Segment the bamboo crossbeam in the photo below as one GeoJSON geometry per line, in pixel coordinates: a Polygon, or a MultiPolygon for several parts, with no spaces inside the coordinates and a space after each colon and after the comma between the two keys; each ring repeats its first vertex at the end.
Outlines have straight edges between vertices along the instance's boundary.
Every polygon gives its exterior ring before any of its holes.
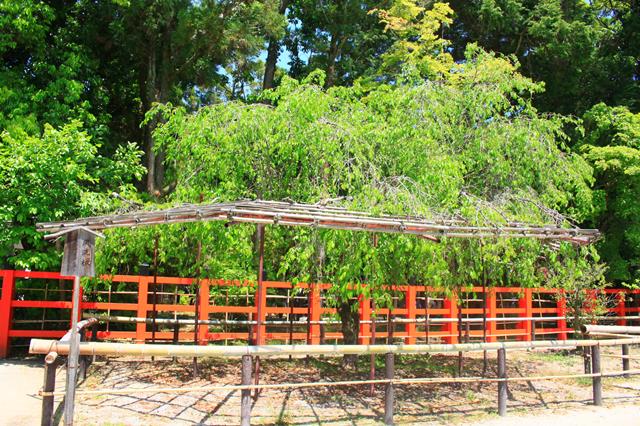
{"type": "MultiPolygon", "coordinates": [[[[80,355],[155,356],[196,357],[237,357],[245,355],[259,356],[282,355],[294,355],[301,354],[310,355],[349,354],[358,355],[396,353],[400,354],[442,352],[478,352],[487,350],[508,349],[565,348],[580,346],[612,346],[626,344],[640,344],[640,338],[597,340],[561,340],[476,343],[445,344],[387,345],[276,345],[254,346],[198,346],[132,344],[95,342],[84,342],[80,344],[80,355]]],[[[67,354],[69,350],[69,344],[53,340],[31,339],[29,353],[34,354],[45,354],[54,351],[60,354],[67,354]]]]}
{"type": "MultiPolygon", "coordinates": [[[[473,377],[445,378],[420,378],[386,379],[327,382],[292,383],[274,384],[242,385],[225,385],[194,387],[166,388],[126,388],[108,389],[79,390],[75,393],[85,395],[147,393],[175,393],[208,392],[222,390],[226,391],[280,389],[290,389],[326,387],[355,386],[377,384],[389,384],[405,385],[428,384],[469,383],[486,383],[555,380],[561,380],[581,378],[604,377],[611,377],[640,374],[640,369],[619,372],[603,373],[593,373],[562,375],[555,375],[497,378],[473,377]]],[[[65,392],[45,392],[40,391],[39,396],[63,396],[65,392]]]]}
{"type": "Polygon", "coordinates": [[[593,325],[589,324],[582,326],[582,332],[589,334],[603,333],[624,334],[640,334],[640,326],[615,326],[597,325],[593,325]]]}
{"type": "Polygon", "coordinates": [[[500,226],[471,226],[462,222],[443,219],[427,220],[418,217],[384,215],[380,216],[314,205],[276,203],[261,201],[245,201],[243,202],[210,204],[206,205],[189,205],[178,208],[148,212],[143,211],[124,214],[83,218],[72,221],[38,223],[36,227],[38,231],[52,233],[71,228],[82,227],[93,230],[97,230],[120,227],[132,227],[149,225],[203,221],[221,221],[294,226],[309,226],[321,228],[357,231],[380,232],[420,235],[435,237],[476,238],[496,237],[517,238],[532,238],[550,240],[564,240],[580,244],[588,243],[600,234],[596,229],[567,229],[551,225],[530,225],[515,223],[506,223],[500,226]]]}

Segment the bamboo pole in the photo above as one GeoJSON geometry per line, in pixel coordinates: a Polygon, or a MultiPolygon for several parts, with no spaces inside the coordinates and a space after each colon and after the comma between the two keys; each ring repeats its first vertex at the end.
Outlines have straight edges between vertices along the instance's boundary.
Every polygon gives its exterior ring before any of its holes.
{"type": "Polygon", "coordinates": [[[137,212],[121,215],[116,215],[78,219],[74,221],[38,223],[36,229],[42,232],[52,232],[81,226],[94,230],[118,227],[128,227],[160,224],[220,220],[234,222],[246,222],[258,224],[276,224],[294,226],[310,226],[323,228],[375,232],[401,233],[439,237],[444,236],[463,238],[506,237],[566,240],[577,243],[588,243],[600,234],[597,230],[581,229],[565,229],[552,225],[529,225],[512,223],[490,226],[470,226],[444,220],[429,221],[419,218],[396,216],[375,216],[354,212],[321,209],[316,206],[300,205],[295,209],[282,205],[276,205],[262,201],[190,206],[152,212],[137,212]]]}
{"type": "MultiPolygon", "coordinates": [[[[443,352],[474,352],[487,350],[508,349],[569,348],[580,346],[616,346],[624,344],[640,344],[640,337],[636,338],[600,340],[568,340],[564,341],[552,340],[531,342],[519,341],[479,343],[412,345],[403,344],[393,345],[276,345],[254,346],[201,346],[130,344],[124,343],[84,342],[80,344],[80,355],[89,355],[174,356],[185,357],[238,357],[243,355],[278,356],[291,354],[296,355],[310,355],[353,354],[357,355],[374,354],[383,354],[388,352],[401,354],[443,352]]],[[[54,351],[62,355],[69,354],[69,344],[55,340],[37,339],[31,339],[30,354],[45,354],[54,351]]]]}
{"type": "Polygon", "coordinates": [[[618,326],[596,325],[588,325],[590,324],[581,326],[582,332],[586,334],[606,333],[619,334],[640,334],[640,326],[618,326]]]}

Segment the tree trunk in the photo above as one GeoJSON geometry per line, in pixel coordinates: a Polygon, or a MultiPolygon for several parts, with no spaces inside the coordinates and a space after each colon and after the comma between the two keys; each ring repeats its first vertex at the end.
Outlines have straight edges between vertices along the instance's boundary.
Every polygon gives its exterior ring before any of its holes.
{"type": "Polygon", "coordinates": [[[336,60],[340,53],[345,38],[340,36],[334,33],[331,37],[330,45],[328,53],[326,74],[325,87],[326,88],[332,87],[335,83],[336,79],[336,60]]]}
{"type": "MultiPolygon", "coordinates": [[[[274,38],[270,38],[267,50],[267,56],[265,64],[265,69],[263,81],[263,90],[274,88],[274,79],[280,47],[280,41],[274,38]]],[[[288,0],[281,0],[279,8],[279,14],[284,15],[289,2],[288,0]]]]}
{"type": "MultiPolygon", "coordinates": [[[[145,114],[150,109],[152,104],[156,98],[156,79],[157,75],[156,62],[156,50],[155,41],[150,41],[149,46],[149,51],[147,61],[147,65],[143,104],[145,114]]],[[[154,149],[154,144],[152,134],[155,127],[155,119],[145,125],[144,133],[145,141],[146,164],[147,170],[146,189],[149,194],[153,194],[156,192],[155,179],[156,161],[154,149]]]]}
{"type": "MultiPolygon", "coordinates": [[[[338,312],[342,322],[341,327],[343,335],[343,343],[346,345],[353,345],[357,344],[359,328],[359,311],[354,308],[353,304],[349,301],[345,302],[343,301],[338,307],[338,312]]],[[[357,355],[344,355],[343,364],[345,367],[356,368],[357,355]]]]}

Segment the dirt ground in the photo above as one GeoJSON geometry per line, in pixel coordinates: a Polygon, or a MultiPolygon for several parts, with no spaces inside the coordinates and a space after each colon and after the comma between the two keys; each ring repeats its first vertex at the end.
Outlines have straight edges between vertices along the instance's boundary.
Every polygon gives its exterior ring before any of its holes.
{"type": "MultiPolygon", "coordinates": [[[[0,412],[0,425],[39,425],[42,400],[37,394],[43,383],[43,367],[42,360],[30,358],[28,359],[10,359],[0,361],[0,398],[2,408],[0,412]]],[[[56,379],[56,387],[64,390],[65,373],[64,369],[58,369],[56,379]]]]}
{"type": "MultiPolygon", "coordinates": [[[[565,426],[573,424],[602,426],[603,421],[616,421],[620,426],[640,424],[640,378],[603,378],[604,408],[591,405],[591,379],[575,379],[509,383],[508,417],[497,417],[497,384],[402,385],[396,387],[396,424],[410,425],[471,424],[500,426],[513,424],[538,426],[560,422],[565,426]]],[[[76,423],[90,425],[231,425],[239,423],[240,391],[221,391],[178,393],[148,393],[80,395],[78,399],[76,423]]],[[[371,397],[368,386],[353,387],[313,388],[290,390],[264,390],[252,407],[252,424],[287,425],[327,424],[332,425],[377,425],[382,423],[384,387],[379,385],[371,397]]],[[[192,363],[185,360],[175,364],[172,360],[141,361],[123,358],[94,363],[90,376],[80,389],[190,387],[239,383],[240,373],[239,361],[200,360],[198,377],[193,377],[192,363]]],[[[263,359],[261,363],[261,383],[332,381],[368,378],[369,359],[361,358],[357,371],[344,370],[338,358],[322,358],[309,360],[263,359]]],[[[583,361],[579,355],[556,351],[522,351],[508,353],[508,373],[510,377],[582,373],[583,361]]],[[[456,373],[457,359],[456,355],[435,355],[431,356],[401,356],[396,358],[396,377],[450,377],[456,373]]],[[[483,368],[482,354],[470,354],[464,361],[464,376],[480,376],[483,368]]],[[[620,354],[613,348],[603,348],[603,371],[615,371],[621,369],[621,359],[610,356],[620,354]]],[[[495,355],[490,353],[488,376],[495,376],[495,355]]],[[[377,376],[383,375],[383,357],[378,357],[377,376]]],[[[630,368],[640,368],[640,362],[633,360],[630,368]]]]}
{"type": "MultiPolygon", "coordinates": [[[[591,379],[571,379],[556,381],[517,382],[509,384],[508,417],[501,418],[496,415],[497,384],[469,384],[405,385],[396,387],[395,422],[402,425],[440,425],[445,424],[495,426],[538,426],[551,424],[603,426],[605,422],[617,426],[640,424],[640,375],[629,378],[604,378],[604,408],[591,405],[591,379]]],[[[182,393],[134,392],[123,395],[108,392],[100,395],[78,395],[75,422],[79,425],[234,425],[239,423],[240,391],[219,391],[182,393]]],[[[368,386],[263,391],[252,407],[252,424],[275,425],[382,425],[384,389],[380,384],[371,397],[368,386]]],[[[79,390],[130,388],[187,387],[238,384],[240,375],[239,361],[199,360],[199,375],[194,378],[192,363],[186,360],[176,363],[169,359],[158,360],[154,363],[129,358],[111,359],[95,362],[86,381],[80,384],[79,390]]],[[[36,425],[40,423],[41,400],[36,393],[42,385],[42,360],[12,360],[0,363],[0,395],[3,405],[0,415],[0,425],[36,425]]],[[[369,360],[361,357],[357,371],[345,370],[337,358],[310,359],[308,364],[302,359],[263,359],[261,363],[261,383],[332,381],[368,378],[369,360]]],[[[510,377],[535,375],[573,374],[582,372],[583,362],[579,355],[557,351],[522,351],[508,353],[508,373],[510,377]]],[[[396,358],[396,377],[451,377],[457,370],[457,357],[453,355],[401,356],[396,358]]],[[[483,368],[482,354],[472,354],[464,358],[464,376],[479,376],[483,368]]],[[[618,371],[622,364],[614,348],[603,348],[603,371],[618,371]]],[[[58,369],[57,390],[64,390],[64,369],[58,369]]],[[[495,355],[490,353],[488,376],[495,376],[495,355]]],[[[378,357],[377,378],[383,375],[383,357],[378,357]]],[[[632,360],[631,369],[640,368],[640,361],[632,360]]],[[[58,405],[58,422],[62,410],[58,405]]]]}

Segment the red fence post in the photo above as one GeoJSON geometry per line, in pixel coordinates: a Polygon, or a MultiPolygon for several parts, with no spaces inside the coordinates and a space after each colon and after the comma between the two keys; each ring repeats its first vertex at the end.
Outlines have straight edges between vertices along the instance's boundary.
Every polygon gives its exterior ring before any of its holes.
{"type": "MultiPolygon", "coordinates": [[[[200,282],[199,293],[199,304],[200,302],[199,311],[199,321],[205,321],[209,319],[210,293],[209,288],[211,283],[207,280],[203,280],[200,282]]],[[[207,335],[209,328],[209,324],[199,324],[199,331],[198,340],[199,344],[204,345],[208,344],[207,335]]]]}
{"type": "Polygon", "coordinates": [[[558,320],[557,323],[558,332],[557,337],[560,340],[567,340],[567,336],[566,329],[567,331],[566,310],[566,298],[562,297],[558,299],[557,306],[557,317],[563,317],[563,319],[558,320]]]}
{"type": "Polygon", "coordinates": [[[458,298],[456,293],[452,293],[450,297],[445,297],[443,301],[444,308],[448,310],[446,315],[446,319],[450,321],[446,323],[444,328],[447,334],[444,338],[445,343],[450,344],[458,343],[458,326],[457,322],[458,310],[458,298]]]}
{"type": "Polygon", "coordinates": [[[371,330],[371,323],[368,321],[371,321],[371,299],[362,295],[359,301],[359,315],[360,323],[358,341],[359,344],[369,344],[370,340],[371,330]]]}
{"type": "Polygon", "coordinates": [[[256,345],[264,345],[266,341],[266,327],[265,323],[266,319],[267,291],[267,283],[263,281],[261,287],[256,282],[255,305],[255,319],[257,323],[260,323],[260,332],[258,332],[258,326],[256,323],[254,334],[256,341],[256,345]],[[260,336],[259,340],[256,338],[260,336]]]}
{"type": "MultiPolygon", "coordinates": [[[[518,299],[519,308],[523,310],[522,315],[526,318],[532,318],[533,314],[532,309],[532,295],[533,293],[531,287],[524,290],[522,296],[518,299]]],[[[531,320],[527,319],[520,322],[519,327],[524,334],[523,336],[519,336],[518,340],[525,341],[531,341],[532,324],[531,320]]]]}
{"type": "Polygon", "coordinates": [[[496,288],[490,288],[486,296],[487,300],[487,312],[488,316],[487,327],[487,342],[497,342],[497,322],[494,320],[497,319],[497,305],[496,288]]]}
{"type": "Polygon", "coordinates": [[[14,280],[14,271],[10,270],[4,270],[2,273],[3,282],[2,283],[2,290],[0,300],[0,358],[6,358],[9,352],[10,342],[9,332],[11,328],[12,318],[12,303],[14,296],[15,287],[14,280]]]}
{"type": "MultiPolygon", "coordinates": [[[[617,305],[617,315],[621,317],[625,317],[626,315],[626,297],[625,292],[621,291],[617,293],[618,302],[617,305]]],[[[621,318],[616,321],[617,325],[622,326],[626,326],[627,322],[625,318],[621,318]]]]}
{"type": "Polygon", "coordinates": [[[310,299],[311,305],[310,309],[311,333],[311,344],[320,344],[320,326],[318,323],[321,317],[321,302],[320,283],[311,284],[311,295],[310,299]]]}
{"type": "MultiPolygon", "coordinates": [[[[146,318],[148,310],[148,286],[150,277],[142,276],[138,276],[138,291],[137,314],[138,318],[146,318]]],[[[145,343],[146,337],[146,330],[147,326],[146,322],[140,322],[136,324],[136,343],[145,343]]]]}
{"type": "Polygon", "coordinates": [[[407,313],[407,317],[411,322],[407,322],[405,329],[408,337],[404,339],[407,344],[416,344],[416,325],[415,321],[417,308],[416,303],[416,288],[410,285],[405,293],[405,298],[407,313]]]}

